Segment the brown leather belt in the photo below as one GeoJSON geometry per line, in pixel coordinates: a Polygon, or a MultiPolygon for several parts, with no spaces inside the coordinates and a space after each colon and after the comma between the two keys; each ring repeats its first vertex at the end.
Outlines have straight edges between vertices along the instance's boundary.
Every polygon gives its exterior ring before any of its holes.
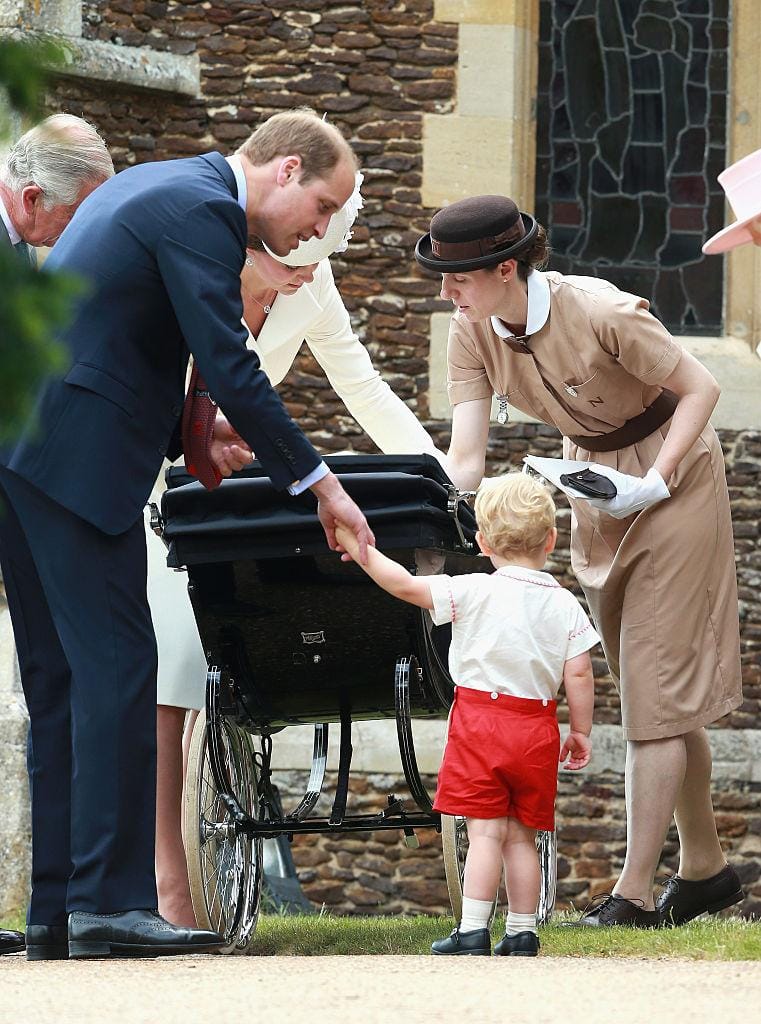
{"type": "Polygon", "coordinates": [[[656,400],[639,415],[627,421],[620,427],[609,433],[597,435],[567,435],[572,444],[591,452],[608,452],[623,449],[637,443],[647,437],[669,420],[672,416],[678,403],[677,395],[667,390],[663,390],[656,400]]]}

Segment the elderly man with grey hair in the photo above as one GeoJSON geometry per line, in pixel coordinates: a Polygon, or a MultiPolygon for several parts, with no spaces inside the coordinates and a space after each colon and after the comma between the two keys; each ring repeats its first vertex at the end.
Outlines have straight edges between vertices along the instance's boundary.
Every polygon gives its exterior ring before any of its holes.
{"type": "MultiPolygon", "coordinates": [[[[57,113],[24,134],[12,147],[0,164],[0,244],[13,246],[23,261],[35,263],[32,246],[51,246],[63,232],[80,203],[99,185],[114,174],[113,163],[103,140],[93,126],[79,117],[57,113]]],[[[0,955],[24,950],[24,936],[19,932],[0,928],[0,955]]]]}
{"type": "Polygon", "coordinates": [[[81,118],[68,114],[57,114],[49,117],[20,137],[0,163],[0,245],[11,244],[23,259],[34,262],[29,246],[52,246],[68,224],[80,203],[99,185],[114,174],[113,163],[104,141],[93,126],[81,118]]]}

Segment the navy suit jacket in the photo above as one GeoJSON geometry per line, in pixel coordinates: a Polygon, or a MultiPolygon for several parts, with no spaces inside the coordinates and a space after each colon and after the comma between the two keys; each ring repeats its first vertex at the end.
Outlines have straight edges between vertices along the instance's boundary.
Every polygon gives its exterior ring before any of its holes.
{"type": "Polygon", "coordinates": [[[179,456],[179,430],[188,357],[191,351],[214,399],[266,468],[275,486],[281,489],[314,470],[321,457],[289,417],[254,353],[246,347],[247,332],[241,323],[240,273],[245,257],[247,226],[231,167],[219,153],[194,158],[145,164],[123,171],[100,186],[82,204],[50,254],[42,271],[59,270],[83,277],[86,289],[76,302],[73,318],[61,337],[71,360],[64,376],[45,381],[38,394],[34,416],[18,441],[0,451],[0,461],[60,504],[107,533],[118,534],[132,526],[140,516],[165,456],[179,456]]]}

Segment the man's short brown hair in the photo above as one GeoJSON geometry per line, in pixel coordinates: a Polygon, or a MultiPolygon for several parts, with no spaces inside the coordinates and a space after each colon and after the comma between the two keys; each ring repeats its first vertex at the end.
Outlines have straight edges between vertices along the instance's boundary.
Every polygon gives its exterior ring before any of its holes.
{"type": "Polygon", "coordinates": [[[299,156],[302,163],[301,183],[305,184],[312,178],[325,179],[342,159],[348,160],[355,172],[357,168],[357,159],[351,148],[338,129],[322,119],[310,108],[301,108],[274,115],[258,127],[238,151],[258,167],[278,157],[293,155],[299,156]]]}

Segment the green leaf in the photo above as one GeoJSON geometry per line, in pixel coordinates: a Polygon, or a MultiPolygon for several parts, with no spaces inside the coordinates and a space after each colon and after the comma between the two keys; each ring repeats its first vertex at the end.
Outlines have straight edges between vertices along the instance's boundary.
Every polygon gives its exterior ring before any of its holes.
{"type": "Polygon", "coordinates": [[[0,248],[0,378],[2,385],[0,404],[0,444],[17,435],[28,421],[39,384],[44,377],[65,372],[67,364],[66,350],[54,340],[54,335],[67,323],[73,312],[73,302],[82,291],[81,284],[69,275],[36,272],[19,259],[14,250],[7,247],[0,248]]]}
{"type": "Polygon", "coordinates": [[[17,113],[36,119],[42,114],[42,99],[50,70],[63,63],[64,54],[60,46],[50,39],[43,37],[37,37],[29,42],[19,42],[7,39],[0,39],[0,84],[5,90],[10,105],[17,113]]]}
{"type": "MultiPolygon", "coordinates": [[[[16,436],[28,423],[35,395],[42,379],[65,369],[66,357],[64,348],[54,340],[55,334],[64,326],[72,312],[74,299],[81,293],[81,285],[68,276],[35,272],[19,258],[13,249],[3,246],[0,250],[0,382],[0,443],[16,436]]],[[[41,99],[49,69],[63,62],[63,51],[51,40],[38,37],[28,43],[0,38],[0,89],[4,88],[12,109],[27,116],[37,116],[41,110],[41,99]]]]}

